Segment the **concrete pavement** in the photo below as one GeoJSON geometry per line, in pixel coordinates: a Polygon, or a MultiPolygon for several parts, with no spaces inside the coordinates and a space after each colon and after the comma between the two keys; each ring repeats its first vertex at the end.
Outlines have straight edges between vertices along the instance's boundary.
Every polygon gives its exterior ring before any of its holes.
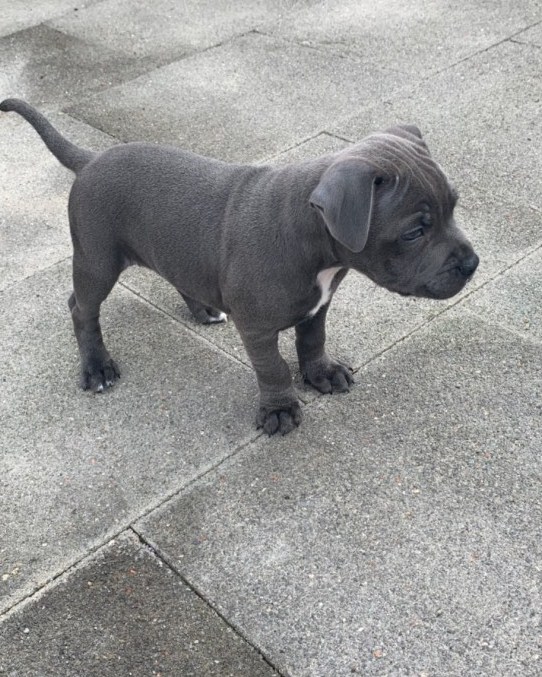
{"type": "MultiPolygon", "coordinates": [[[[38,105],[72,141],[96,149],[133,139],[167,142],[232,162],[295,161],[342,147],[395,121],[416,123],[461,195],[457,213],[482,258],[476,277],[460,296],[443,303],[396,297],[351,273],[337,294],[329,314],[328,348],[356,368],[356,384],[349,395],[321,396],[297,382],[304,405],[303,426],[283,439],[262,437],[254,427],[257,391],[254,375],[233,325],[196,326],[176,292],[154,275],[134,268],[127,271],[103,307],[103,330],[111,352],[122,368],[122,379],[111,392],[98,397],[77,389],[78,356],[66,303],[70,290],[70,243],[65,209],[72,175],[52,157],[30,126],[15,114],[0,114],[0,614],[0,676],[266,676],[341,677],[351,675],[539,675],[542,669],[541,581],[542,577],[541,419],[542,363],[542,10],[539,1],[353,0],[144,1],[124,0],[40,0],[30,3],[0,0],[0,98],[16,95],[38,105]]],[[[281,338],[282,353],[296,370],[292,331],[281,338]]]]}

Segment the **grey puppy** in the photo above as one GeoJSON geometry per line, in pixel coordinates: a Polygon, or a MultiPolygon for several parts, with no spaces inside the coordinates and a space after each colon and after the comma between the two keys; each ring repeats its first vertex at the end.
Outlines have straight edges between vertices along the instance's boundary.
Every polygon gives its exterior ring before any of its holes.
{"type": "Polygon", "coordinates": [[[306,381],[323,393],[347,391],[353,381],[350,368],[325,354],[325,320],[331,297],[351,267],[383,287],[404,295],[444,299],[458,293],[474,273],[479,259],[452,216],[457,197],[438,164],[433,161],[417,126],[401,125],[370,136],[345,150],[309,161],[280,167],[228,164],[168,146],[134,143],[115,146],[100,154],[77,147],[61,136],[39,112],[21,100],[9,99],[0,104],[0,110],[19,112],[36,130],[59,161],[76,174],[69,201],[69,217],[73,248],[73,292],[69,302],[81,357],[81,387],[98,391],[111,387],[120,375],[104,344],[99,323],[100,307],[125,268],[135,263],[156,271],[178,290],[199,322],[213,322],[231,315],[255,369],[261,394],[257,425],[270,435],[278,431],[284,435],[300,424],[301,414],[288,366],[278,351],[278,333],[294,325],[300,369],[306,381]]]}

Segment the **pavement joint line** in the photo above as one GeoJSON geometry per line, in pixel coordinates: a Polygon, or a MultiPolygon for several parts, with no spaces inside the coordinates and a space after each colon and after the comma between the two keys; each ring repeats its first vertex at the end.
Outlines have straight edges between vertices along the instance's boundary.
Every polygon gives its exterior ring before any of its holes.
{"type": "Polygon", "coordinates": [[[142,546],[146,548],[154,557],[164,565],[188,587],[190,591],[200,599],[205,605],[209,609],[239,637],[254,650],[269,667],[280,677],[287,677],[287,675],[279,670],[265,653],[250,639],[245,635],[237,625],[221,612],[215,604],[213,604],[197,586],[189,581],[183,574],[155,544],[145,538],[143,534],[139,533],[135,527],[129,527],[142,546]]]}
{"type": "Polygon", "coordinates": [[[508,265],[499,270],[490,278],[464,296],[461,297],[454,305],[462,303],[468,298],[499,278],[505,275],[514,268],[530,257],[534,255],[542,249],[542,241],[539,241],[538,243],[527,248],[524,251],[519,257],[515,259],[508,265]]]}
{"type": "MultiPolygon", "coordinates": [[[[305,44],[301,41],[274,34],[273,32],[267,32],[261,29],[255,28],[252,32],[276,41],[280,41],[287,44],[295,46],[302,49],[309,49],[324,55],[333,55],[340,58],[358,63],[365,63],[369,66],[369,62],[361,55],[345,46],[344,51],[340,51],[333,48],[320,46],[323,44],[341,44],[336,42],[330,43],[325,43],[305,44]]],[[[409,74],[395,68],[385,67],[380,67],[379,72],[384,73],[391,73],[405,76],[409,74]]]]}
{"type": "Polygon", "coordinates": [[[390,343],[381,350],[373,355],[359,366],[353,370],[354,375],[389,351],[399,344],[405,341],[425,328],[430,324],[472,295],[477,292],[495,279],[496,275],[480,285],[467,294],[456,301],[448,304],[442,310],[437,312],[429,318],[417,325],[410,331],[390,343]]]}
{"type": "MultiPolygon", "coordinates": [[[[380,102],[386,108],[394,101],[412,97],[412,89],[423,83],[428,79],[429,75],[422,75],[417,79],[413,77],[411,81],[407,84],[403,84],[392,87],[382,97],[380,102]]],[[[364,112],[375,108],[375,102],[363,105],[358,108],[343,115],[338,115],[333,122],[334,125],[339,126],[361,116],[364,112]]],[[[324,123],[323,131],[334,136],[339,139],[352,144],[357,143],[361,139],[351,139],[330,131],[326,128],[329,123],[324,123]]],[[[374,130],[376,131],[383,128],[379,127],[374,130]]],[[[366,136],[372,132],[369,132],[366,136]]]]}
{"type": "Polygon", "coordinates": [[[178,317],[156,304],[132,288],[125,282],[119,281],[119,285],[156,310],[174,321],[178,324],[192,336],[202,340],[206,344],[214,349],[214,351],[219,353],[238,365],[241,365],[244,369],[252,371],[252,366],[248,363],[236,357],[219,346],[207,338],[190,327],[178,317]]]}
{"type": "Polygon", "coordinates": [[[86,561],[90,559],[109,544],[129,529],[131,523],[127,522],[123,524],[123,526],[109,532],[102,538],[94,541],[94,543],[80,555],[68,560],[68,564],[63,568],[55,573],[46,576],[47,580],[44,583],[36,585],[29,593],[25,594],[19,599],[8,605],[5,609],[0,612],[0,624],[7,620],[13,615],[22,611],[31,604],[36,602],[50,590],[55,588],[61,581],[66,576],[83,566],[86,561]]]}
{"type": "Polygon", "coordinates": [[[295,149],[312,140],[317,138],[322,135],[332,136],[334,135],[324,130],[321,130],[283,149],[278,152],[268,156],[262,158],[255,161],[258,164],[267,162],[271,160],[279,158],[283,154],[295,149]]]}
{"type": "MultiPolygon", "coordinates": [[[[257,32],[253,29],[248,30],[231,36],[219,42],[200,49],[194,49],[173,55],[171,59],[165,58],[161,59],[157,58],[154,62],[149,56],[149,68],[136,75],[125,80],[122,80],[114,84],[109,83],[91,88],[84,92],[83,96],[95,96],[112,89],[125,86],[134,82],[140,78],[148,76],[172,65],[196,57],[209,51],[223,46],[248,35],[257,32]]],[[[68,101],[61,104],[61,111],[76,120],[88,124],[83,117],[79,117],[73,112],[68,112],[66,109],[72,108],[77,102],[68,101]]],[[[117,139],[121,143],[126,143],[128,142],[113,136],[98,125],[89,125],[95,129],[113,138],[117,139]]],[[[58,29],[47,25],[47,27],[63,35],[70,35],[58,29]]],[[[84,42],[83,38],[76,38],[84,42]]]]}
{"type": "MultiPolygon", "coordinates": [[[[155,62],[149,59],[148,70],[144,70],[138,75],[134,77],[130,77],[126,80],[121,78],[117,83],[110,83],[102,85],[91,86],[80,95],[84,97],[94,96],[106,91],[114,87],[123,86],[143,76],[148,75],[163,66],[170,64],[165,63],[161,63],[158,57],[155,62]]],[[[70,38],[87,46],[94,46],[93,43],[84,38],[72,35],[54,26],[50,25],[51,22],[60,17],[55,17],[29,28],[35,28],[42,27],[65,38],[70,38]]],[[[77,102],[69,99],[65,100],[61,100],[60,106],[63,113],[65,107],[75,106],[77,102]]],[[[114,50],[108,47],[102,47],[100,48],[104,55],[119,56],[114,50]]],[[[55,102],[45,99],[40,106],[55,105],[55,102]]],[[[141,58],[141,62],[144,63],[145,59],[141,58]]]]}
{"type": "Polygon", "coordinates": [[[147,550],[154,557],[161,562],[170,570],[223,622],[238,636],[255,651],[270,668],[280,677],[289,677],[277,668],[259,647],[248,638],[244,636],[240,629],[225,616],[192,584],[184,576],[165,556],[132,525],[128,524],[111,534],[101,541],[94,547],[88,550],[60,572],[52,576],[43,585],[36,588],[31,593],[7,608],[0,613],[0,624],[5,622],[39,600],[64,581],[70,575],[83,568],[120,537],[128,535],[147,550]]]}
{"type": "MultiPolygon", "coordinates": [[[[426,327],[432,322],[453,308],[463,303],[473,295],[491,283],[495,281],[524,260],[542,248],[542,241],[531,248],[508,266],[502,269],[483,283],[456,301],[450,304],[427,320],[414,327],[411,331],[403,335],[383,348],[352,371],[356,374],[396,346],[426,327]]],[[[125,283],[119,282],[122,287],[162,314],[173,320],[191,335],[199,339],[220,354],[224,355],[231,361],[243,367],[248,370],[252,371],[252,366],[237,358],[226,351],[201,334],[192,329],[177,317],[154,303],[134,290],[125,283]]],[[[69,260],[71,256],[63,259],[20,280],[0,291],[0,295],[33,277],[45,271],[69,260]]],[[[303,392],[298,388],[298,397],[306,407],[321,399],[322,393],[317,394],[314,398],[303,396],[303,392]]]]}
{"type": "MultiPolygon", "coordinates": [[[[164,60],[164,62],[154,66],[154,70],[159,70],[177,62],[196,57],[212,50],[234,42],[239,39],[258,32],[253,27],[246,30],[232,35],[231,35],[216,43],[200,48],[195,48],[183,53],[179,56],[170,60],[164,60]]],[[[145,75],[146,73],[141,74],[145,75]]]]}
{"type": "Polygon", "coordinates": [[[399,344],[413,336],[446,313],[450,312],[454,308],[464,303],[472,296],[496,280],[504,275],[510,270],[527,258],[535,253],[542,248],[542,242],[530,249],[508,266],[498,271],[492,276],[457,300],[449,304],[441,311],[419,324],[406,334],[400,337],[372,356],[353,371],[356,374],[399,344]]]}
{"type": "Polygon", "coordinates": [[[510,41],[511,42],[515,44],[517,44],[525,46],[533,47],[537,49],[542,49],[542,45],[538,45],[538,44],[526,41],[511,38],[510,41]]]}
{"type": "MultiPolygon", "coordinates": [[[[58,110],[63,114],[71,118],[79,123],[84,124],[90,128],[98,132],[106,135],[112,139],[118,144],[125,144],[127,142],[120,138],[112,135],[112,134],[97,124],[90,124],[83,118],[78,115],[73,111],[67,109],[73,107],[73,104],[64,102],[58,110]]],[[[96,90],[94,91],[85,92],[85,96],[87,94],[93,95],[100,92],[96,90]]],[[[127,81],[125,84],[131,81],[127,81]]],[[[114,86],[120,86],[119,84],[114,86]]]]}
{"type": "Polygon", "coordinates": [[[534,23],[529,25],[494,43],[484,48],[479,49],[471,54],[466,56],[454,63],[437,70],[432,73],[426,78],[421,79],[430,79],[447,71],[453,69],[459,65],[495,48],[507,42],[524,45],[525,46],[530,45],[530,43],[521,43],[513,40],[514,37],[536,26],[540,23],[540,19],[534,23]]]}
{"type": "MultiPolygon", "coordinates": [[[[97,126],[90,124],[84,120],[73,115],[73,113],[67,112],[61,108],[58,112],[77,123],[82,125],[89,129],[97,132],[104,135],[110,139],[114,145],[125,144],[122,140],[108,132],[98,128],[97,126]]],[[[100,153],[105,151],[95,151],[100,153]]]]}
{"type": "Polygon", "coordinates": [[[259,430],[250,436],[250,438],[241,443],[230,452],[215,462],[209,465],[205,468],[196,476],[192,478],[182,486],[170,492],[166,495],[162,495],[160,499],[149,505],[138,514],[138,516],[132,519],[126,526],[135,529],[135,525],[143,519],[162,508],[168,503],[179,496],[193,486],[215,471],[223,465],[227,466],[228,462],[233,461],[236,456],[255,443],[265,434],[259,430]]]}
{"type": "Polygon", "coordinates": [[[15,281],[0,291],[0,296],[6,292],[15,289],[18,285],[22,284],[31,279],[45,272],[70,260],[73,256],[69,255],[45,267],[35,271],[31,273],[25,277],[15,281]]]}
{"type": "Polygon", "coordinates": [[[335,132],[332,132],[326,129],[324,129],[322,133],[324,133],[339,140],[343,141],[350,144],[354,144],[357,142],[356,141],[345,137],[335,132]]]}
{"type": "Polygon", "coordinates": [[[0,623],[4,620],[47,592],[55,583],[59,579],[81,565],[84,561],[91,557],[113,540],[128,530],[135,531],[135,524],[162,507],[168,502],[180,495],[187,489],[227,462],[231,460],[239,453],[265,435],[263,431],[257,431],[227,454],[214,463],[204,467],[202,471],[180,487],[161,496],[160,500],[153,502],[137,513],[131,516],[115,529],[108,532],[103,538],[99,538],[79,556],[68,560],[68,564],[60,571],[47,576],[47,580],[43,584],[35,586],[28,594],[24,594],[21,598],[15,601],[0,612],[0,623]]]}
{"type": "MultiPolygon", "coordinates": [[[[159,306],[135,290],[127,284],[120,281],[118,284],[128,291],[133,294],[142,301],[178,324],[193,337],[200,339],[206,344],[211,347],[217,352],[227,357],[236,364],[242,366],[253,374],[253,368],[250,362],[245,362],[228,352],[223,348],[219,346],[212,341],[193,329],[178,317],[159,306]]],[[[309,396],[304,394],[303,391],[297,388],[299,399],[305,404],[313,400],[309,396]]]]}
{"type": "Polygon", "coordinates": [[[514,337],[519,338],[534,345],[542,345],[542,340],[517,328],[497,320],[490,319],[483,315],[478,313],[471,308],[465,307],[464,312],[477,319],[490,327],[497,327],[502,330],[513,335],[514,337]]]}

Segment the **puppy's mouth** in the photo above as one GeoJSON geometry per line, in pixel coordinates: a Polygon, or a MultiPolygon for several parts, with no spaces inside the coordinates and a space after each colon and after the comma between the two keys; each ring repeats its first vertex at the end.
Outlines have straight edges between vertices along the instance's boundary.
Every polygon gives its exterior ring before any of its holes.
{"type": "Polygon", "coordinates": [[[413,291],[394,289],[395,292],[404,297],[410,297],[427,298],[435,300],[444,300],[452,297],[459,293],[472,278],[474,275],[465,276],[458,274],[454,274],[449,270],[439,274],[431,281],[425,284],[419,286],[413,291]],[[442,277],[444,273],[452,274],[452,280],[446,280],[442,277]]]}
{"type": "Polygon", "coordinates": [[[448,284],[444,286],[439,285],[440,280],[437,278],[435,285],[427,284],[422,287],[419,295],[436,300],[444,300],[453,297],[461,291],[472,277],[472,275],[467,277],[460,275],[458,275],[453,278],[452,284],[448,284]]]}
{"type": "Polygon", "coordinates": [[[451,297],[458,293],[461,289],[447,290],[442,290],[432,289],[427,285],[419,287],[415,292],[407,292],[395,290],[399,295],[406,298],[410,297],[425,298],[436,300],[443,300],[451,297]]]}
{"type": "Polygon", "coordinates": [[[413,288],[399,288],[397,284],[381,283],[385,288],[406,298],[410,297],[427,298],[435,300],[444,300],[452,297],[459,293],[474,276],[475,266],[468,270],[460,265],[450,265],[434,274],[430,280],[413,288]]]}
{"type": "Polygon", "coordinates": [[[438,290],[440,291],[433,290],[426,286],[423,289],[423,294],[420,295],[430,299],[439,300],[444,300],[452,297],[462,289],[458,289],[450,291],[438,290]]]}
{"type": "Polygon", "coordinates": [[[460,292],[472,279],[478,263],[478,257],[474,256],[465,263],[459,265],[449,266],[440,271],[431,281],[422,286],[420,295],[433,299],[441,300],[451,298],[460,292]]]}

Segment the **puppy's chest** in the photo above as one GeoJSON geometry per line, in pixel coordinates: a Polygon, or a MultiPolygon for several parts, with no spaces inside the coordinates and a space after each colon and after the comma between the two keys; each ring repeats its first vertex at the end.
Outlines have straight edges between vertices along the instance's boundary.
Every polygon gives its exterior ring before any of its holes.
{"type": "Polygon", "coordinates": [[[328,303],[335,289],[334,281],[336,274],[343,268],[339,267],[332,267],[320,271],[317,276],[317,284],[320,289],[320,297],[317,304],[309,311],[307,317],[313,317],[320,309],[320,308],[328,303]]]}

